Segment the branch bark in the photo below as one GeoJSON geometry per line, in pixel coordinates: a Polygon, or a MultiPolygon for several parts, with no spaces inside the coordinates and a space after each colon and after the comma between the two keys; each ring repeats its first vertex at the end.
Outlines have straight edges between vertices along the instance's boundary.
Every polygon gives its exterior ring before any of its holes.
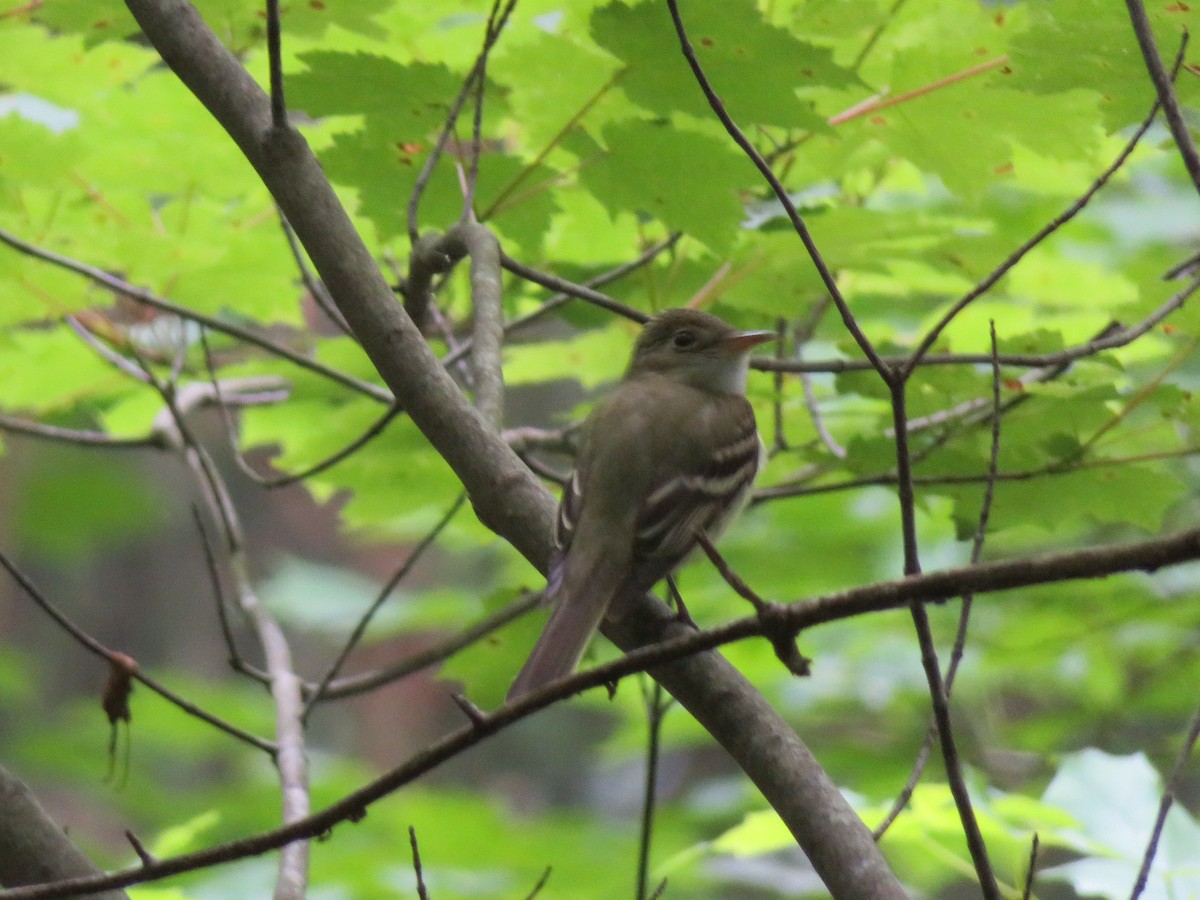
{"type": "MultiPolygon", "coordinates": [[[[381,375],[415,423],[461,479],[479,519],[543,571],[547,565],[554,505],[551,495],[456,387],[398,303],[304,139],[297,132],[273,127],[268,98],[188,3],[178,0],[127,0],[127,5],[162,58],[233,138],[274,196],[347,321],[381,375]]],[[[667,688],[733,756],[783,818],[835,897],[903,898],[905,894],[862,823],[798,737],[760,695],[720,655],[706,653],[655,672],[667,688]]],[[[644,626],[605,631],[624,650],[661,638],[667,620],[662,606],[642,598],[635,616],[644,626]]]]}
{"type": "MultiPolygon", "coordinates": [[[[99,876],[103,874],[70,840],[60,826],[52,820],[26,785],[0,765],[0,884],[9,887],[34,884],[83,876],[99,876]]],[[[102,900],[128,900],[128,895],[123,890],[115,889],[91,895],[102,900]]]]}

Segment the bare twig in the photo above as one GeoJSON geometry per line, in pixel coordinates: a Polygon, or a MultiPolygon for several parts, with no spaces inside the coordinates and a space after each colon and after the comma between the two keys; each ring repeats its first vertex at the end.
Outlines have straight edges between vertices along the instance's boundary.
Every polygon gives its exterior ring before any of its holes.
{"type": "Polygon", "coordinates": [[[706,533],[700,532],[696,536],[698,545],[709,559],[725,581],[737,594],[750,603],[756,611],[761,613],[769,604],[761,597],[729,566],[706,533]]]}
{"type": "Polygon", "coordinates": [[[267,0],[266,7],[267,29],[267,43],[269,62],[269,78],[272,120],[273,126],[278,129],[284,129],[288,127],[286,107],[284,95],[281,53],[281,29],[279,4],[278,0],[267,0]]]}
{"type": "Polygon", "coordinates": [[[531,890],[529,894],[526,895],[525,900],[534,900],[544,887],[548,881],[552,871],[551,867],[547,866],[543,871],[540,877],[531,890]]]}
{"type": "Polygon", "coordinates": [[[820,440],[833,456],[838,459],[844,459],[847,451],[840,445],[827,428],[811,383],[811,376],[806,373],[800,373],[799,378],[807,411],[820,440]]]}
{"type": "Polygon", "coordinates": [[[1165,784],[1153,827],[1142,861],[1139,871],[1130,895],[1130,900],[1138,900],[1146,885],[1167,816],[1174,801],[1181,777],[1196,744],[1200,737],[1200,708],[1192,718],[1182,746],[1165,784]]]}
{"type": "MultiPolygon", "coordinates": [[[[1103,336],[1094,338],[1082,344],[1043,354],[999,354],[998,359],[1001,365],[1039,368],[1063,366],[1080,359],[1094,356],[1101,352],[1126,346],[1150,331],[1183,305],[1200,286],[1200,278],[1195,278],[1138,323],[1128,327],[1120,326],[1105,330],[1103,336]]],[[[752,368],[763,371],[840,373],[873,369],[873,365],[863,360],[826,360],[806,362],[790,360],[780,363],[766,357],[754,357],[751,364],[752,368]]],[[[989,365],[992,360],[991,353],[965,353],[961,354],[926,354],[921,361],[921,366],[940,365],[989,365]]],[[[890,367],[904,367],[912,357],[882,357],[883,362],[890,367]]]]}
{"type": "Polygon", "coordinates": [[[100,269],[24,241],[6,230],[0,228],[0,241],[18,251],[78,274],[119,294],[150,307],[236,338],[380,402],[391,403],[394,399],[389,391],[339,371],[239,325],[177,305],[146,290],[119,279],[100,269]]]}
{"type": "MultiPolygon", "coordinates": [[[[1129,157],[1153,122],[1160,105],[1155,103],[1141,124],[1113,161],[1074,202],[1015,250],[990,273],[950,307],[926,334],[902,371],[903,378],[909,376],[943,331],[959,313],[998,282],[1001,278],[1033,249],[1049,237],[1052,233],[1075,217],[1108,182],[1129,157]]],[[[1177,67],[1183,60],[1181,49],[1177,67]]],[[[1131,4],[1137,0],[1126,0],[1131,4]]]]}
{"type": "Polygon", "coordinates": [[[504,269],[522,278],[547,288],[585,301],[615,313],[643,325],[649,318],[648,314],[629,306],[587,286],[577,284],[545,272],[540,271],[502,254],[501,263],[504,269]]]}
{"type": "Polygon", "coordinates": [[[890,379],[891,373],[859,325],[843,296],[832,273],[824,261],[805,223],[795,207],[788,192],[777,178],[769,165],[733,120],[709,81],[698,61],[678,9],[678,0],[666,0],[683,54],[710,106],[730,136],[750,159],[759,171],[784,209],[792,225],[805,247],[828,293],[837,307],[847,330],[875,369],[885,381],[890,379]]]}
{"type": "Polygon", "coordinates": [[[306,468],[276,477],[269,477],[259,474],[246,460],[238,444],[237,431],[223,394],[223,390],[214,369],[205,331],[201,329],[201,343],[206,367],[215,398],[217,408],[220,412],[232,455],[240,471],[256,484],[269,489],[273,489],[292,485],[333,467],[353,454],[383,432],[393,419],[403,410],[394,402],[373,424],[338,451],[306,468]]]}
{"type": "MultiPolygon", "coordinates": [[[[415,757],[311,816],[272,831],[116,873],[0,892],[0,900],[29,900],[140,883],[262,853],[325,833],[340,822],[359,819],[367,806],[498,731],[567,696],[731,642],[762,634],[763,624],[759,616],[750,616],[701,632],[678,628],[668,640],[636,649],[615,660],[561,680],[487,716],[481,726],[467,725],[419,752],[415,757]]],[[[918,598],[928,602],[949,599],[967,592],[978,594],[1058,581],[1102,577],[1124,571],[1151,570],[1200,559],[1200,528],[1163,537],[1131,543],[1102,545],[1073,551],[948,570],[877,583],[788,605],[774,604],[786,625],[796,631],[872,611],[905,607],[918,598]]]]}
{"type": "Polygon", "coordinates": [[[1032,838],[1027,871],[1022,894],[1022,900],[1030,900],[1036,875],[1038,857],[1040,844],[1038,835],[1035,831],[1032,838]]]}
{"type": "Polygon", "coordinates": [[[647,896],[651,848],[656,807],[661,733],[665,715],[671,704],[664,695],[661,685],[654,681],[646,688],[644,697],[647,720],[647,739],[642,812],[640,824],[636,877],[636,900],[646,900],[647,896]]]}
{"type": "Polygon", "coordinates": [[[141,437],[127,438],[114,437],[104,432],[67,428],[24,420],[0,414],[0,430],[65,443],[88,447],[111,449],[145,448],[162,449],[161,436],[154,434],[149,434],[141,437]]]}
{"type": "Polygon", "coordinates": [[[300,275],[303,284],[322,313],[346,336],[357,342],[356,337],[337,308],[325,285],[310,269],[303,250],[292,228],[281,211],[276,207],[281,228],[300,275]]]}
{"type": "Polygon", "coordinates": [[[330,684],[337,676],[345,662],[362,637],[374,616],[395,589],[437,539],[461,508],[467,497],[464,493],[459,495],[442,517],[411,551],[360,618],[339,653],[314,690],[309,693],[306,699],[304,714],[306,718],[315,704],[323,699],[330,684]]]}
{"type": "MultiPolygon", "coordinates": [[[[773,440],[771,449],[772,453],[777,453],[787,449],[787,442],[783,420],[783,398],[784,378],[782,372],[775,372],[772,379],[773,385],[772,405],[773,427],[773,440]]],[[[785,358],[787,329],[785,319],[781,317],[776,322],[775,360],[781,360],[785,358]]],[[[807,391],[807,382],[805,382],[806,390],[806,401],[808,396],[807,391]]]]}
{"type": "Polygon", "coordinates": [[[908,0],[894,0],[893,5],[872,30],[850,66],[851,70],[857,72],[873,49],[887,26],[896,16],[908,0]]]}
{"type": "Polygon", "coordinates": [[[497,18],[489,17],[488,26],[485,32],[484,44],[449,109],[439,137],[417,176],[407,207],[407,220],[410,242],[415,246],[419,239],[418,212],[422,196],[450,137],[462,108],[483,68],[487,57],[506,24],[517,0],[508,0],[497,18]]]}
{"type": "MultiPolygon", "coordinates": [[[[517,600],[460,632],[421,650],[392,665],[368,672],[335,679],[328,684],[321,697],[325,701],[361,694],[408,676],[417,671],[442,662],[466,647],[480,640],[539,605],[540,593],[527,591],[517,600]]],[[[317,687],[306,687],[305,695],[312,696],[317,687]]]]}
{"type": "Polygon", "coordinates": [[[148,383],[146,375],[138,366],[127,359],[94,334],[90,328],[78,317],[68,315],[64,320],[71,329],[94,351],[103,359],[115,368],[133,380],[148,383]]]}
{"type": "Polygon", "coordinates": [[[235,671],[246,672],[247,668],[237,647],[227,612],[227,602],[222,586],[213,548],[198,508],[193,504],[192,509],[193,519],[199,535],[213,591],[219,627],[225,644],[229,663],[235,671]]]}
{"type": "MultiPolygon", "coordinates": [[[[107,648],[84,631],[44,595],[24,573],[4,554],[0,551],[0,564],[32,601],[48,615],[70,636],[85,649],[112,665],[115,659],[115,652],[107,648]]],[[[131,673],[131,677],[168,701],[184,712],[247,744],[273,755],[278,751],[273,743],[243,730],[217,717],[172,691],[139,668],[131,673]]]]}
{"type": "MultiPolygon", "coordinates": [[[[277,621],[262,602],[251,583],[242,527],[229,492],[212,460],[191,433],[176,402],[173,388],[160,382],[148,367],[144,367],[152,385],[162,398],[168,415],[159,417],[159,426],[177,449],[187,469],[191,472],[217,523],[223,530],[239,604],[253,627],[263,652],[274,706],[277,747],[275,761],[280,780],[282,803],[282,817],[285,824],[305,818],[311,811],[303,721],[302,684],[295,671],[288,641],[277,621]]],[[[288,844],[280,856],[274,896],[278,900],[299,900],[305,896],[308,879],[309,852],[307,842],[288,844]]]]}
{"type": "MultiPolygon", "coordinates": [[[[583,290],[593,289],[616,280],[650,263],[662,253],[672,248],[682,236],[681,232],[674,232],[666,238],[653,244],[633,259],[597,275],[580,285],[560,279],[559,283],[569,285],[574,289],[583,290]]],[[[509,320],[504,325],[504,334],[508,336],[537,321],[574,298],[575,294],[559,291],[545,300],[537,309],[509,320]]],[[[449,366],[461,360],[472,347],[472,340],[467,338],[442,359],[443,366],[449,366]]],[[[538,273],[542,277],[549,279],[555,277],[538,273]]],[[[502,258],[502,266],[506,264],[502,258]]]]}
{"type": "Polygon", "coordinates": [[[408,831],[412,853],[413,866],[416,882],[418,900],[429,900],[429,895],[425,884],[422,865],[415,828],[410,825],[408,831]]]}
{"type": "MultiPolygon", "coordinates": [[[[1000,426],[1002,414],[1000,366],[994,361],[992,384],[993,394],[992,428],[988,468],[981,508],[973,541],[970,562],[976,565],[981,557],[994,494],[999,451],[1000,426]]],[[[924,741],[918,751],[906,783],[896,797],[889,811],[873,831],[876,840],[880,839],[907,805],[926,767],[934,742],[937,738],[937,722],[931,719],[924,741]]],[[[966,592],[962,597],[959,621],[944,682],[947,701],[952,693],[954,680],[963,655],[974,596],[966,592]]],[[[997,350],[995,326],[994,321],[989,325],[994,360],[997,350]]]]}
{"type": "MultiPolygon", "coordinates": [[[[1068,475],[1082,470],[1121,467],[1128,464],[1190,457],[1200,454],[1200,446],[1191,446],[1180,449],[1109,457],[1101,459],[1072,461],[1068,464],[1056,462],[1032,469],[995,473],[994,477],[988,473],[961,475],[913,476],[914,486],[932,486],[962,484],[984,484],[990,480],[998,482],[1019,482],[1038,478],[1068,475]]],[[[832,493],[864,487],[896,485],[895,473],[886,473],[821,485],[788,484],[757,490],[750,503],[755,504],[786,498],[832,493]]]]}
{"type": "MultiPolygon", "coordinates": [[[[924,601],[916,600],[909,605],[919,644],[921,660],[926,676],[949,788],[954,799],[969,850],[986,900],[1000,900],[999,890],[973,808],[959,759],[949,713],[949,701],[940,668],[924,601]]],[[[917,545],[914,493],[907,436],[906,385],[903,378],[898,378],[890,384],[897,459],[897,488],[899,499],[904,556],[904,571],[907,576],[917,575],[921,570],[917,545]]]]}
{"type": "MultiPolygon", "coordinates": [[[[1157,48],[1150,23],[1141,0],[1126,0],[1126,5],[1134,31],[1151,79],[1154,85],[1168,125],[1186,169],[1196,190],[1200,193],[1200,158],[1179,104],[1173,85],[1173,74],[1167,72],[1157,48]]],[[[1188,32],[1184,30],[1181,37],[1182,44],[1178,54],[1181,60],[1188,41],[1188,32]]]]}

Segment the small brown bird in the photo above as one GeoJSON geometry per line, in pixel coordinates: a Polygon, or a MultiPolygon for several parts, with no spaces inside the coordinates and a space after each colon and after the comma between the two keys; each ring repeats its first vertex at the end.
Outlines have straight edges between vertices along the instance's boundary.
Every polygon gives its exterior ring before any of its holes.
{"type": "Polygon", "coordinates": [[[714,315],[690,309],[670,309],[655,316],[643,327],[622,382],[586,419],[578,463],[559,507],[554,536],[555,549],[544,600],[554,606],[550,619],[508,694],[509,702],[572,672],[602,619],[622,614],[610,606],[622,596],[648,591],[682,562],[695,545],[700,531],[714,539],[744,505],[757,470],[762,447],[751,406],[744,396],[750,349],[774,337],[772,332],[736,330],[714,315]]]}

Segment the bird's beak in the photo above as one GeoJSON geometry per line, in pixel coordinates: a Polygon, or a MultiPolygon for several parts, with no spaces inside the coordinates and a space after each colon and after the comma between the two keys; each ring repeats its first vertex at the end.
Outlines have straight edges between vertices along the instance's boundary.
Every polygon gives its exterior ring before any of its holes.
{"type": "Polygon", "coordinates": [[[728,336],[724,341],[725,346],[737,352],[745,352],[762,343],[776,339],[776,333],[771,331],[739,331],[728,336]]]}

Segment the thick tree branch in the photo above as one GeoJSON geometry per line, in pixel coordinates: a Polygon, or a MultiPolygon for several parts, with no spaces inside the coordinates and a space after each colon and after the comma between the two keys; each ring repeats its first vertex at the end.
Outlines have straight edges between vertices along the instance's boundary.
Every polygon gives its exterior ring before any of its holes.
{"type": "MultiPolygon", "coordinates": [[[[103,877],[103,872],[76,848],[60,825],[52,820],[26,785],[0,766],[0,884],[12,887],[80,877],[103,877]]],[[[94,894],[100,900],[128,900],[126,893],[118,888],[94,894]]]]}

